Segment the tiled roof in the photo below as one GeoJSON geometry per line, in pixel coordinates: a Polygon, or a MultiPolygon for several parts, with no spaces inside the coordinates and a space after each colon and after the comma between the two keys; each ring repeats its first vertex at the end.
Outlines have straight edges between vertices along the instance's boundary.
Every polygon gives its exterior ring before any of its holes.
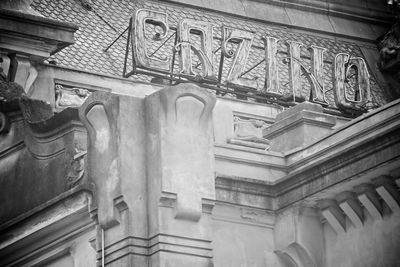
{"type": "MultiPolygon", "coordinates": [[[[264,57],[263,44],[261,37],[266,35],[275,37],[281,40],[279,47],[280,86],[282,90],[289,90],[288,83],[288,66],[283,62],[283,58],[287,57],[287,49],[283,41],[288,40],[300,41],[305,45],[302,49],[303,64],[309,67],[310,63],[308,47],[313,44],[326,48],[325,59],[326,63],[324,68],[326,77],[325,87],[328,91],[327,96],[329,102],[333,104],[332,63],[334,55],[341,52],[345,52],[355,56],[363,56],[357,44],[348,42],[325,38],[316,35],[308,34],[282,27],[243,19],[217,13],[207,12],[197,9],[169,4],[157,1],[101,0],[66,0],[62,1],[46,0],[33,0],[32,7],[47,17],[76,24],[80,27],[76,34],[76,43],[53,56],[59,65],[66,66],[111,75],[122,76],[123,64],[127,39],[127,33],[121,38],[106,52],[104,50],[117,36],[125,30],[134,11],[140,8],[146,8],[166,12],[168,15],[170,27],[176,27],[179,21],[185,18],[207,21],[215,25],[214,33],[217,38],[214,42],[214,51],[220,46],[220,27],[224,25],[250,31],[255,32],[254,48],[249,56],[246,69],[248,69],[256,64],[264,57]],[[90,4],[91,10],[84,7],[81,2],[90,4]]],[[[371,90],[374,103],[380,105],[387,102],[385,95],[373,76],[371,76],[371,90]]],[[[261,87],[264,83],[264,64],[260,64],[244,77],[259,77],[261,87]]],[[[159,57],[171,56],[174,37],[154,55],[159,57]]],[[[215,53],[214,61],[217,70],[221,51],[215,53]]],[[[149,81],[150,77],[141,75],[132,78],[144,81],[149,81]]],[[[226,77],[230,60],[226,60],[223,76],[226,77]]],[[[156,49],[158,44],[154,43],[150,49],[152,52],[156,49]]],[[[304,81],[304,90],[309,90],[309,84],[304,81]]]]}

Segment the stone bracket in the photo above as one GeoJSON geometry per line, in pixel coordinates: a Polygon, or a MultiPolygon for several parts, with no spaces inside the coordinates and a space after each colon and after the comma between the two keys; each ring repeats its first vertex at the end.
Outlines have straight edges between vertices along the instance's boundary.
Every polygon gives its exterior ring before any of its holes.
{"type": "Polygon", "coordinates": [[[400,196],[399,191],[397,187],[393,178],[394,177],[386,176],[382,176],[377,178],[372,182],[374,182],[378,185],[376,189],[377,192],[382,198],[393,212],[400,211],[400,196]]]}
{"type": "Polygon", "coordinates": [[[366,209],[368,212],[375,220],[382,219],[382,206],[379,200],[375,190],[373,186],[370,184],[362,184],[358,186],[355,189],[358,194],[358,198],[359,200],[366,209]]]}
{"type": "Polygon", "coordinates": [[[148,163],[151,170],[149,179],[156,179],[161,188],[149,188],[161,197],[156,202],[161,202],[164,207],[173,205],[176,209],[175,218],[193,221],[198,221],[203,211],[203,203],[209,208],[209,204],[202,199],[215,199],[215,179],[213,171],[214,158],[213,153],[212,126],[212,110],[215,104],[215,98],[207,92],[191,84],[183,84],[162,89],[146,98],[147,119],[149,143],[150,147],[148,163]]]}
{"type": "Polygon", "coordinates": [[[119,215],[114,206],[116,203],[118,207],[119,201],[115,202],[121,195],[121,190],[119,168],[120,161],[118,153],[118,126],[119,100],[118,96],[103,92],[96,92],[89,97],[79,110],[80,119],[81,119],[88,132],[88,139],[87,170],[89,181],[93,182],[95,186],[95,202],[93,208],[97,206],[98,212],[98,220],[101,228],[106,229],[114,225],[119,223],[119,215]]]}
{"type": "Polygon", "coordinates": [[[363,225],[363,213],[362,208],[357,198],[355,193],[347,191],[340,193],[337,197],[338,202],[340,207],[353,224],[357,227],[362,227],[363,225]]]}
{"type": "Polygon", "coordinates": [[[338,234],[347,232],[346,231],[345,216],[335,200],[331,199],[324,199],[319,202],[319,205],[321,209],[322,214],[335,231],[338,234]]]}

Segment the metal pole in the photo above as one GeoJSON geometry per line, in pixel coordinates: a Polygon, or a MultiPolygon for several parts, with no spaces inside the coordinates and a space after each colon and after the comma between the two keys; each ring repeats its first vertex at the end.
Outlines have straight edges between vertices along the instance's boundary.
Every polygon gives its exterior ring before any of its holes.
{"type": "Polygon", "coordinates": [[[114,41],[103,51],[106,52],[107,52],[110,47],[125,33],[129,28],[129,25],[114,41]]]}
{"type": "Polygon", "coordinates": [[[104,256],[105,258],[104,246],[105,248],[104,243],[104,231],[105,230],[101,229],[102,241],[102,267],[106,266],[105,265],[105,259],[104,256]]]}

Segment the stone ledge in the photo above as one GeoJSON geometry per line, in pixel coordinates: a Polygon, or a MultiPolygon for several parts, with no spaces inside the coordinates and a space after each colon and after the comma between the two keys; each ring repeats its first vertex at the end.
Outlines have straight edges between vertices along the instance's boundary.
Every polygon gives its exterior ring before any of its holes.
{"type": "Polygon", "coordinates": [[[55,246],[64,242],[74,236],[86,231],[90,228],[94,229],[94,223],[90,218],[87,210],[87,206],[90,201],[91,193],[86,187],[76,188],[64,193],[40,206],[8,222],[1,225],[1,240],[0,245],[1,249],[0,256],[0,263],[3,267],[9,264],[21,265],[24,262],[28,261],[35,257],[34,254],[40,253],[49,246],[55,246]]]}
{"type": "Polygon", "coordinates": [[[34,15],[4,9],[0,9],[0,27],[2,40],[0,44],[0,47],[12,52],[16,52],[30,55],[34,61],[39,61],[59,51],[65,47],[74,43],[74,34],[78,27],[74,24],[62,22],[34,15]]]}

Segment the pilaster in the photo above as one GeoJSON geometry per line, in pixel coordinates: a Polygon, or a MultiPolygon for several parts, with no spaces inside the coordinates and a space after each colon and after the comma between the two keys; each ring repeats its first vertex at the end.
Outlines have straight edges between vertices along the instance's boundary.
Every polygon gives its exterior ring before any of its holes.
{"type": "Polygon", "coordinates": [[[96,249],[98,262],[107,266],[146,266],[148,253],[146,192],[145,153],[143,99],[101,92],[92,93],[80,109],[80,117],[88,131],[88,138],[87,171],[89,180],[94,186],[94,196],[90,208],[91,216],[97,224],[96,249]]]}
{"type": "Polygon", "coordinates": [[[191,84],[181,84],[176,86],[168,87],[149,96],[145,99],[146,113],[147,139],[147,172],[149,201],[148,205],[149,217],[150,255],[150,266],[194,266],[203,267],[212,265],[212,252],[211,243],[212,239],[211,210],[214,206],[215,192],[214,159],[212,125],[212,111],[215,104],[215,98],[205,90],[191,84]]]}

